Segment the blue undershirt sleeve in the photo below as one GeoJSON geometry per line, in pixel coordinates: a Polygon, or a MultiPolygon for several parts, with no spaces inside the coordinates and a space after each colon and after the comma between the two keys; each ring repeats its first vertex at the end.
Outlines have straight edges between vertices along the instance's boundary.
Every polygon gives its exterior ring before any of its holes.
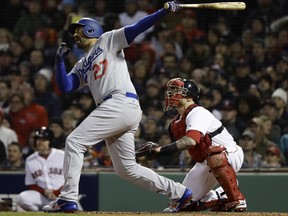
{"type": "Polygon", "coordinates": [[[127,26],[125,26],[124,30],[126,39],[128,44],[130,44],[137,36],[145,31],[154,25],[157,21],[168,13],[168,12],[166,9],[162,8],[156,12],[143,18],[134,24],[127,26]]]}
{"type": "Polygon", "coordinates": [[[76,74],[72,73],[67,75],[67,74],[64,61],[62,59],[60,62],[56,63],[56,81],[61,92],[66,93],[74,91],[78,89],[80,85],[80,81],[78,76],[76,74]]]}

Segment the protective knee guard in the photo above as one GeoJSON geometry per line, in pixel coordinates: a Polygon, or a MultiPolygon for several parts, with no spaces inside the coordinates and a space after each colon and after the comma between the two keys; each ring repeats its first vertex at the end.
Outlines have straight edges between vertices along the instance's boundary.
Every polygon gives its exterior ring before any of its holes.
{"type": "Polygon", "coordinates": [[[218,182],[222,187],[228,198],[229,202],[231,202],[245,199],[244,195],[240,192],[238,186],[237,182],[236,173],[233,168],[228,161],[225,151],[226,150],[224,147],[220,146],[211,146],[208,148],[208,152],[206,160],[207,160],[209,168],[216,178],[218,182]]]}

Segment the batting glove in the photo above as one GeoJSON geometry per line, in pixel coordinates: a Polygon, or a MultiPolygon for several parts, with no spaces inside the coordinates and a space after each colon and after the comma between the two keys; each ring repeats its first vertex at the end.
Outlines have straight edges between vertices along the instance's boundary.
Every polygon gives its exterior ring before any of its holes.
{"type": "Polygon", "coordinates": [[[61,61],[68,56],[70,52],[70,48],[67,47],[66,43],[62,42],[59,47],[56,53],[56,61],[59,62],[61,61]]]}
{"type": "Polygon", "coordinates": [[[169,1],[171,2],[167,2],[164,4],[164,8],[167,10],[171,11],[172,12],[176,12],[179,8],[179,4],[175,1],[169,1]]]}

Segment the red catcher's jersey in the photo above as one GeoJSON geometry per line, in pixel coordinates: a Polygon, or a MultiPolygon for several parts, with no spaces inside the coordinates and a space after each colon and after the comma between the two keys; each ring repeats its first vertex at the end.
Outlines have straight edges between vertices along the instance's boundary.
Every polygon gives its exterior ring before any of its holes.
{"type": "MultiPolygon", "coordinates": [[[[179,113],[172,121],[169,126],[169,132],[171,137],[173,141],[176,141],[184,136],[189,136],[186,132],[186,123],[185,121],[188,114],[194,107],[199,106],[196,104],[191,104],[186,110],[182,117],[181,117],[179,113]]],[[[194,161],[199,162],[203,162],[206,158],[207,147],[211,146],[211,142],[208,136],[207,137],[203,135],[202,136],[200,142],[198,143],[194,146],[188,149],[188,151],[194,161]]]]}

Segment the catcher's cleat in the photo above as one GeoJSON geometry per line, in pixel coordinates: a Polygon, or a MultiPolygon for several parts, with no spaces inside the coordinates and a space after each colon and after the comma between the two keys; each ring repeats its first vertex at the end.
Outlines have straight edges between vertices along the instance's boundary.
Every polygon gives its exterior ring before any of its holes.
{"type": "Polygon", "coordinates": [[[191,202],[192,196],[192,191],[187,188],[186,189],[184,192],[184,193],[180,199],[176,201],[173,201],[168,208],[166,208],[162,211],[165,213],[173,213],[181,211],[181,209],[183,209],[187,204],[191,202]]]}
{"type": "Polygon", "coordinates": [[[72,201],[68,201],[60,199],[57,199],[57,200],[50,203],[50,204],[43,207],[43,211],[46,212],[54,213],[58,212],[71,213],[76,212],[78,211],[78,207],[77,202],[72,201]]]}
{"type": "Polygon", "coordinates": [[[239,201],[234,201],[230,203],[227,203],[225,206],[226,211],[242,212],[247,210],[247,207],[246,200],[237,200],[239,201]]]}

